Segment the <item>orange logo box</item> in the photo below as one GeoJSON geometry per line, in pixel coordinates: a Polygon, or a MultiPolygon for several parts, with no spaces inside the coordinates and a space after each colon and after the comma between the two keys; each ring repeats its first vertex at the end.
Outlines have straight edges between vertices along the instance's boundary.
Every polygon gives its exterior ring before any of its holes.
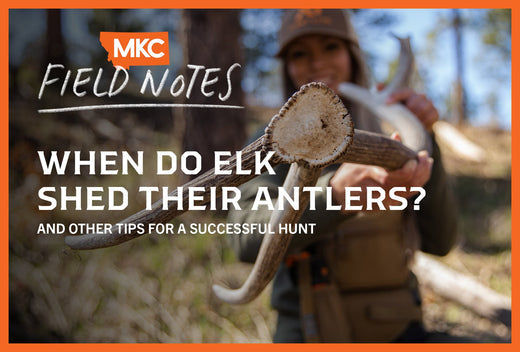
{"type": "Polygon", "coordinates": [[[127,69],[131,66],[169,65],[169,51],[168,32],[100,32],[100,41],[102,45],[108,53],[108,61],[111,61],[114,66],[120,66],[127,69]]]}

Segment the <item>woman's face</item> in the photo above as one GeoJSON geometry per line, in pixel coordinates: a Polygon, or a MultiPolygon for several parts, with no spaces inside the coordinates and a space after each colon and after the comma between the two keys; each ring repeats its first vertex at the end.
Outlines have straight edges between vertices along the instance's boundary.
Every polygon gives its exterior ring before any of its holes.
{"type": "Polygon", "coordinates": [[[352,76],[351,63],[351,59],[345,42],[341,39],[331,36],[310,34],[300,37],[291,43],[287,49],[286,56],[287,67],[289,76],[294,86],[298,88],[302,85],[315,81],[324,83],[337,93],[339,83],[351,81],[352,76]]]}

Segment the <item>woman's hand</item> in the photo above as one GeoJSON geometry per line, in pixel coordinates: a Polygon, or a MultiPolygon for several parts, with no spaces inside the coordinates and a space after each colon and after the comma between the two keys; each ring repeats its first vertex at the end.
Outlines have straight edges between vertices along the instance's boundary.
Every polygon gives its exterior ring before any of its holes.
{"type": "MultiPolygon", "coordinates": [[[[336,204],[340,205],[345,209],[345,187],[361,187],[360,201],[355,202],[351,202],[351,206],[361,205],[365,208],[367,201],[367,187],[381,187],[387,194],[392,187],[422,187],[430,178],[433,161],[425,150],[418,153],[418,160],[410,160],[400,169],[392,171],[388,171],[380,167],[348,163],[343,163],[336,172],[329,182],[332,189],[333,199],[336,204]]],[[[387,210],[389,205],[398,205],[398,202],[386,196],[383,204],[387,210]]],[[[408,191],[399,195],[408,198],[417,193],[408,191]]],[[[349,210],[344,210],[343,213],[352,213],[349,210]]]]}
{"type": "Polygon", "coordinates": [[[432,132],[433,124],[440,118],[437,110],[431,101],[423,94],[419,94],[409,88],[401,88],[390,94],[386,102],[387,104],[391,104],[401,102],[420,120],[428,132],[432,132]]]}

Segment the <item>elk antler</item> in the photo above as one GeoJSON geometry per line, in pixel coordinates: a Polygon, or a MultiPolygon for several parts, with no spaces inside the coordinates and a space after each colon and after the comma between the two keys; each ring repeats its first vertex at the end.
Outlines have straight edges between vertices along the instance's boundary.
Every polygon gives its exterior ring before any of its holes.
{"type": "MultiPolygon", "coordinates": [[[[398,142],[383,136],[357,130],[353,139],[354,131],[350,117],[342,102],[328,87],[320,83],[312,83],[302,87],[282,108],[279,114],[274,116],[266,130],[266,134],[249,145],[242,150],[242,168],[253,169],[255,162],[255,152],[261,152],[264,156],[271,152],[270,165],[275,166],[279,164],[296,162],[309,167],[322,167],[336,161],[347,161],[382,166],[389,169],[399,168],[409,159],[415,157],[415,153],[398,142]],[[292,120],[292,125],[286,123],[292,120]]],[[[236,156],[229,158],[223,170],[231,170],[231,175],[215,175],[214,168],[182,186],[184,190],[189,187],[203,187],[206,191],[201,195],[203,199],[198,204],[207,204],[210,199],[210,187],[216,187],[217,196],[221,196],[221,187],[226,186],[231,187],[243,184],[258,175],[234,175],[237,163],[236,156]]],[[[141,236],[137,231],[121,232],[122,226],[113,225],[109,234],[90,234],[78,236],[66,236],[65,243],[73,249],[92,249],[113,246],[141,236]]],[[[120,224],[128,223],[143,224],[167,222],[188,210],[189,195],[184,191],[181,211],[173,202],[166,211],[162,209],[164,201],[160,200],[153,204],[151,210],[143,210],[121,221],[120,224]]],[[[172,198],[177,195],[177,189],[168,194],[172,198]]]]}
{"type": "MultiPolygon", "coordinates": [[[[416,153],[399,142],[380,135],[363,131],[354,130],[350,116],[339,98],[324,84],[314,82],[301,87],[300,91],[294,94],[282,108],[279,114],[274,116],[267,128],[265,134],[242,150],[243,166],[250,168],[255,162],[254,154],[259,151],[273,154],[270,160],[272,166],[282,163],[293,163],[291,170],[283,186],[290,192],[297,186],[313,186],[324,167],[335,162],[354,162],[372,165],[377,165],[390,169],[400,168],[408,159],[416,158],[416,153]]],[[[232,303],[245,303],[255,298],[265,287],[272,278],[291,240],[291,235],[265,235],[254,269],[243,287],[238,290],[228,290],[218,286],[214,287],[215,292],[222,300],[232,303]]],[[[72,249],[90,249],[113,246],[143,235],[136,231],[128,233],[121,232],[120,227],[114,224],[111,234],[98,234],[94,233],[80,236],[66,236],[65,241],[72,249]]],[[[209,187],[217,187],[217,196],[222,186],[237,186],[250,180],[254,175],[215,175],[213,169],[196,178],[182,187],[203,187],[207,189],[200,204],[209,203],[209,187]]],[[[162,210],[162,199],[154,204],[151,210],[143,210],[125,219],[120,223],[155,223],[169,221],[187,210],[188,194],[184,193],[182,210],[171,204],[167,210],[162,210]]],[[[276,229],[280,223],[296,223],[308,203],[308,197],[300,196],[300,209],[296,211],[288,206],[281,207],[285,211],[274,211],[271,217],[270,224],[276,229]]],[[[236,157],[231,157],[226,164],[226,170],[236,170],[236,157]]],[[[177,195],[177,189],[170,194],[177,195]]]]}
{"type": "MultiPolygon", "coordinates": [[[[311,83],[301,87],[300,91],[294,94],[271,121],[267,128],[265,134],[242,150],[243,167],[251,168],[255,163],[254,152],[271,153],[270,165],[274,166],[281,163],[293,163],[283,187],[290,192],[297,186],[313,186],[324,167],[335,162],[353,162],[381,166],[391,170],[399,168],[408,160],[416,158],[416,153],[399,142],[380,135],[354,129],[349,114],[338,96],[322,83],[311,83]]],[[[291,240],[291,235],[265,235],[260,251],[252,271],[242,288],[235,290],[230,290],[214,285],[215,294],[225,301],[232,303],[245,303],[255,298],[265,287],[272,278],[291,240]]],[[[209,187],[216,187],[218,197],[223,186],[239,186],[257,175],[235,175],[237,161],[234,155],[227,161],[225,170],[232,170],[231,175],[215,175],[212,169],[182,187],[203,187],[208,190],[198,204],[208,203],[210,195],[209,187]]],[[[139,232],[122,233],[119,226],[114,225],[110,234],[90,234],[79,236],[67,236],[65,240],[72,249],[90,249],[113,246],[140,236],[139,232]]],[[[143,210],[125,219],[120,223],[151,223],[166,222],[188,210],[188,195],[184,193],[182,210],[178,210],[172,203],[167,210],[162,210],[163,200],[154,203],[151,210],[143,210]]],[[[275,230],[282,223],[294,223],[298,221],[308,202],[308,197],[301,194],[299,210],[295,210],[288,206],[281,207],[282,211],[274,211],[269,221],[275,230]]],[[[178,190],[174,190],[169,196],[176,196],[178,190]]],[[[402,134],[403,140],[407,141],[407,135],[402,134]]],[[[361,98],[365,98],[363,91],[361,98]]]]}
{"type": "MultiPolygon", "coordinates": [[[[191,187],[204,187],[205,192],[201,195],[203,199],[199,204],[205,204],[209,202],[210,196],[210,187],[216,187],[217,197],[221,196],[223,186],[231,187],[240,185],[255,177],[253,173],[246,175],[240,175],[234,174],[237,165],[236,154],[228,159],[228,164],[220,168],[223,170],[231,170],[231,174],[227,175],[215,175],[214,169],[210,170],[193,180],[183,185],[183,189],[191,187]]],[[[93,249],[114,246],[143,235],[136,231],[121,232],[121,227],[114,224],[108,234],[98,234],[94,233],[80,236],[67,236],[65,239],[66,244],[74,249],[93,249]]],[[[182,203],[182,211],[172,203],[167,210],[163,210],[163,203],[162,199],[154,203],[150,210],[143,210],[121,221],[120,224],[128,223],[132,223],[136,224],[163,223],[179,216],[188,210],[189,195],[184,191],[182,203]]],[[[251,169],[255,164],[255,152],[259,152],[266,153],[263,144],[263,136],[246,147],[242,150],[242,167],[245,169],[251,169]]],[[[269,160],[271,166],[275,166],[280,163],[280,159],[273,155],[269,160]]],[[[176,189],[168,195],[171,197],[177,196],[178,191],[176,189]]]]}
{"type": "MultiPolygon", "coordinates": [[[[301,103],[292,114],[283,114],[284,107],[279,115],[275,116],[266,130],[277,153],[285,162],[298,162],[299,166],[292,165],[291,170],[298,170],[289,173],[283,186],[288,191],[287,186],[305,186],[314,185],[323,167],[335,161],[357,163],[382,166],[391,170],[399,168],[408,160],[416,157],[416,152],[405,147],[400,143],[377,134],[356,130],[352,141],[349,133],[345,133],[340,126],[328,123],[335,120],[335,113],[346,118],[347,112],[340,109],[335,111],[329,107],[343,105],[336,95],[327,105],[327,99],[306,101],[303,90],[293,96],[286,105],[288,109],[297,102],[301,103]],[[308,150],[317,150],[321,152],[319,161],[311,162],[297,157],[308,150]],[[329,146],[329,139],[335,140],[345,138],[328,157],[324,157],[329,146]],[[308,167],[317,167],[320,172],[311,172],[308,167]],[[348,149],[345,153],[342,148],[345,144],[348,149]]],[[[396,104],[389,106],[385,104],[386,97],[394,90],[407,84],[412,71],[413,57],[408,39],[397,39],[401,42],[400,63],[395,77],[385,90],[375,97],[365,90],[353,84],[347,83],[340,84],[340,93],[364,106],[381,120],[388,121],[399,130],[402,139],[417,151],[425,149],[431,152],[430,140],[422,125],[410,111],[400,104],[396,104]]],[[[264,235],[261,247],[252,271],[243,286],[236,290],[229,290],[217,285],[213,286],[214,293],[221,299],[229,303],[246,303],[257,297],[274,276],[293,235],[284,234],[264,235]]],[[[277,225],[292,220],[296,223],[303,212],[301,203],[298,211],[286,206],[283,211],[274,211],[271,216],[270,223],[272,229],[277,230],[277,225]]],[[[353,125],[349,120],[347,126],[353,125]]]]}
{"type": "MultiPolygon", "coordinates": [[[[257,259],[249,276],[243,286],[236,290],[230,290],[218,285],[213,285],[213,290],[216,296],[227,303],[240,304],[246,303],[257,297],[274,276],[279,265],[284,257],[293,235],[291,234],[282,234],[278,233],[278,228],[279,224],[287,224],[296,223],[306,208],[309,201],[310,193],[301,193],[299,199],[299,205],[298,210],[289,210],[290,206],[285,198],[284,203],[281,207],[277,205],[271,216],[269,225],[275,232],[264,235],[257,259]]],[[[290,194],[294,193],[295,187],[299,187],[314,186],[322,170],[320,167],[310,168],[293,162],[290,168],[285,180],[283,187],[290,194]]],[[[278,202],[282,201],[278,198],[278,202]]]]}
{"type": "MultiPolygon", "coordinates": [[[[289,193],[293,193],[295,187],[314,186],[324,167],[335,162],[354,162],[373,165],[378,165],[391,169],[400,168],[407,160],[417,157],[415,153],[398,142],[380,135],[358,130],[354,131],[350,117],[342,102],[331,90],[321,83],[311,83],[301,88],[271,121],[266,130],[265,147],[274,150],[282,162],[293,163],[282,187],[289,193]]],[[[293,235],[278,233],[278,224],[296,223],[304,211],[309,200],[309,193],[300,193],[298,211],[285,204],[274,209],[284,209],[273,211],[269,224],[274,233],[265,235],[252,271],[242,287],[232,291],[217,285],[213,286],[214,293],[223,301],[236,304],[246,303],[257,297],[274,276],[279,265],[283,258],[293,235]]]]}

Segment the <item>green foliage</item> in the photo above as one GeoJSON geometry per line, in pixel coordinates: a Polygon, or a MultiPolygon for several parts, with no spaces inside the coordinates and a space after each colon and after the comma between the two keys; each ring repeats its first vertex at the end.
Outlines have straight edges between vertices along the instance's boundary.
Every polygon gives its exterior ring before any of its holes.
{"type": "Polygon", "coordinates": [[[511,54],[511,9],[489,9],[486,13],[484,22],[482,21],[483,26],[482,29],[482,42],[491,48],[489,49],[495,49],[499,51],[504,60],[510,60],[511,54]]]}

